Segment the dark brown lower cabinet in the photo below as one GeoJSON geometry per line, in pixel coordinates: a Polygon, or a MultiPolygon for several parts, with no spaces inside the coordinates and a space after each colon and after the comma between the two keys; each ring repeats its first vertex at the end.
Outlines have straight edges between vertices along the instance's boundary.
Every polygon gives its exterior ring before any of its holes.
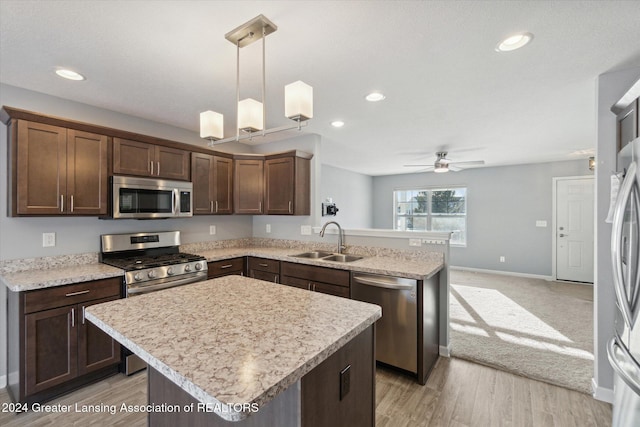
{"type": "Polygon", "coordinates": [[[12,345],[8,346],[8,367],[9,375],[8,390],[14,401],[27,402],[43,401],[79,387],[84,384],[117,372],[117,368],[121,358],[120,345],[114,340],[84,318],[85,306],[120,299],[122,278],[108,279],[25,292],[8,292],[8,335],[12,345]]]}
{"type": "MultiPolygon", "coordinates": [[[[173,412],[149,412],[148,417],[148,425],[152,427],[174,426],[181,425],[217,427],[223,426],[234,427],[262,427],[267,426],[290,427],[375,427],[375,325],[371,325],[299,380],[300,384],[294,383],[259,410],[243,420],[236,422],[227,421],[215,414],[203,410],[190,412],[179,411],[173,412]]],[[[148,401],[155,404],[178,405],[184,407],[192,404],[197,408],[198,401],[162,374],[150,367],[148,374],[148,401]]]]}
{"type": "Polygon", "coordinates": [[[244,275],[244,257],[239,257],[226,260],[208,262],[208,279],[231,275],[244,275]]]}
{"type": "Polygon", "coordinates": [[[281,283],[287,285],[309,290],[347,298],[350,298],[350,276],[349,271],[288,262],[281,262],[281,283]]]}
{"type": "Polygon", "coordinates": [[[280,261],[271,259],[252,257],[248,257],[247,261],[248,275],[250,277],[269,282],[280,283],[280,261]]]}

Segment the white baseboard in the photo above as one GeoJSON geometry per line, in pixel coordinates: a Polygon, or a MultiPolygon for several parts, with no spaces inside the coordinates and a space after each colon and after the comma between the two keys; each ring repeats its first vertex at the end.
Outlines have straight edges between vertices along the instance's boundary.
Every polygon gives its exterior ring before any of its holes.
{"type": "Polygon", "coordinates": [[[450,345],[448,346],[439,346],[439,355],[445,357],[449,357],[451,356],[450,345]]]}
{"type": "Polygon", "coordinates": [[[452,270],[467,271],[472,272],[487,273],[491,274],[512,276],[528,278],[532,278],[546,280],[553,280],[552,276],[540,275],[526,273],[514,272],[496,270],[473,268],[467,267],[455,266],[451,265],[450,268],[452,270]]]}
{"type": "Polygon", "coordinates": [[[596,382],[594,377],[591,381],[592,389],[592,396],[597,400],[603,401],[608,403],[613,404],[614,396],[613,389],[599,387],[596,382]]]}

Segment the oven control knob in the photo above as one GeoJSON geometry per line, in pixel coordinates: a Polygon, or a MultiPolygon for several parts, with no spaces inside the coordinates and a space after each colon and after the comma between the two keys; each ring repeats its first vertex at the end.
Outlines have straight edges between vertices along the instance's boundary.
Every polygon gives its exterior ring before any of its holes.
{"type": "Polygon", "coordinates": [[[142,280],[142,275],[140,273],[136,273],[134,276],[135,281],[139,281],[142,280]]]}
{"type": "Polygon", "coordinates": [[[156,277],[156,273],[155,270],[152,270],[148,272],[148,277],[151,278],[151,279],[156,277]]]}
{"type": "Polygon", "coordinates": [[[197,270],[201,270],[202,268],[202,264],[200,263],[196,263],[195,265],[195,269],[197,270]]]}
{"type": "Polygon", "coordinates": [[[167,270],[167,275],[172,275],[174,274],[173,267],[169,267],[167,270]]]}
{"type": "Polygon", "coordinates": [[[187,272],[191,271],[191,265],[187,264],[185,267],[185,272],[187,272]]]}

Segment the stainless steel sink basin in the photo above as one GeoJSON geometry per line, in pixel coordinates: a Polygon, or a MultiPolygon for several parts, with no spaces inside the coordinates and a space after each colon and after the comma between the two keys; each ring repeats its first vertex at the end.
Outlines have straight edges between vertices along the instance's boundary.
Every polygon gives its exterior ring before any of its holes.
{"type": "Polygon", "coordinates": [[[311,251],[298,254],[290,255],[293,257],[300,258],[317,259],[321,261],[343,262],[341,263],[357,261],[364,257],[351,255],[341,254],[337,254],[325,251],[311,251]]]}
{"type": "Polygon", "coordinates": [[[335,254],[325,257],[321,259],[327,261],[340,262],[351,262],[359,260],[363,258],[364,257],[358,256],[349,255],[341,254],[335,254]]]}
{"type": "Polygon", "coordinates": [[[332,253],[331,252],[321,251],[309,251],[311,252],[299,253],[301,254],[292,255],[293,257],[302,258],[309,258],[314,259],[323,258],[332,255],[332,253]]]}

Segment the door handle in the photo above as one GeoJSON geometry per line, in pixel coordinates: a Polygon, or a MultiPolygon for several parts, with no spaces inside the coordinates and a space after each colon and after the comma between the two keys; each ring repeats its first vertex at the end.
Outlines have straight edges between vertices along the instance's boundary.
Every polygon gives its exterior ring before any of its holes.
{"type": "Polygon", "coordinates": [[[607,346],[607,354],[611,365],[621,378],[636,394],[640,394],[640,386],[628,373],[621,365],[619,358],[622,357],[623,364],[628,364],[629,361],[632,361],[632,357],[625,347],[619,343],[619,339],[617,333],[610,340],[607,346]],[[620,356],[616,354],[620,352],[620,356]]]}
{"type": "Polygon", "coordinates": [[[566,234],[561,234],[563,233],[559,234],[559,237],[568,237],[568,235],[566,234]]]}

